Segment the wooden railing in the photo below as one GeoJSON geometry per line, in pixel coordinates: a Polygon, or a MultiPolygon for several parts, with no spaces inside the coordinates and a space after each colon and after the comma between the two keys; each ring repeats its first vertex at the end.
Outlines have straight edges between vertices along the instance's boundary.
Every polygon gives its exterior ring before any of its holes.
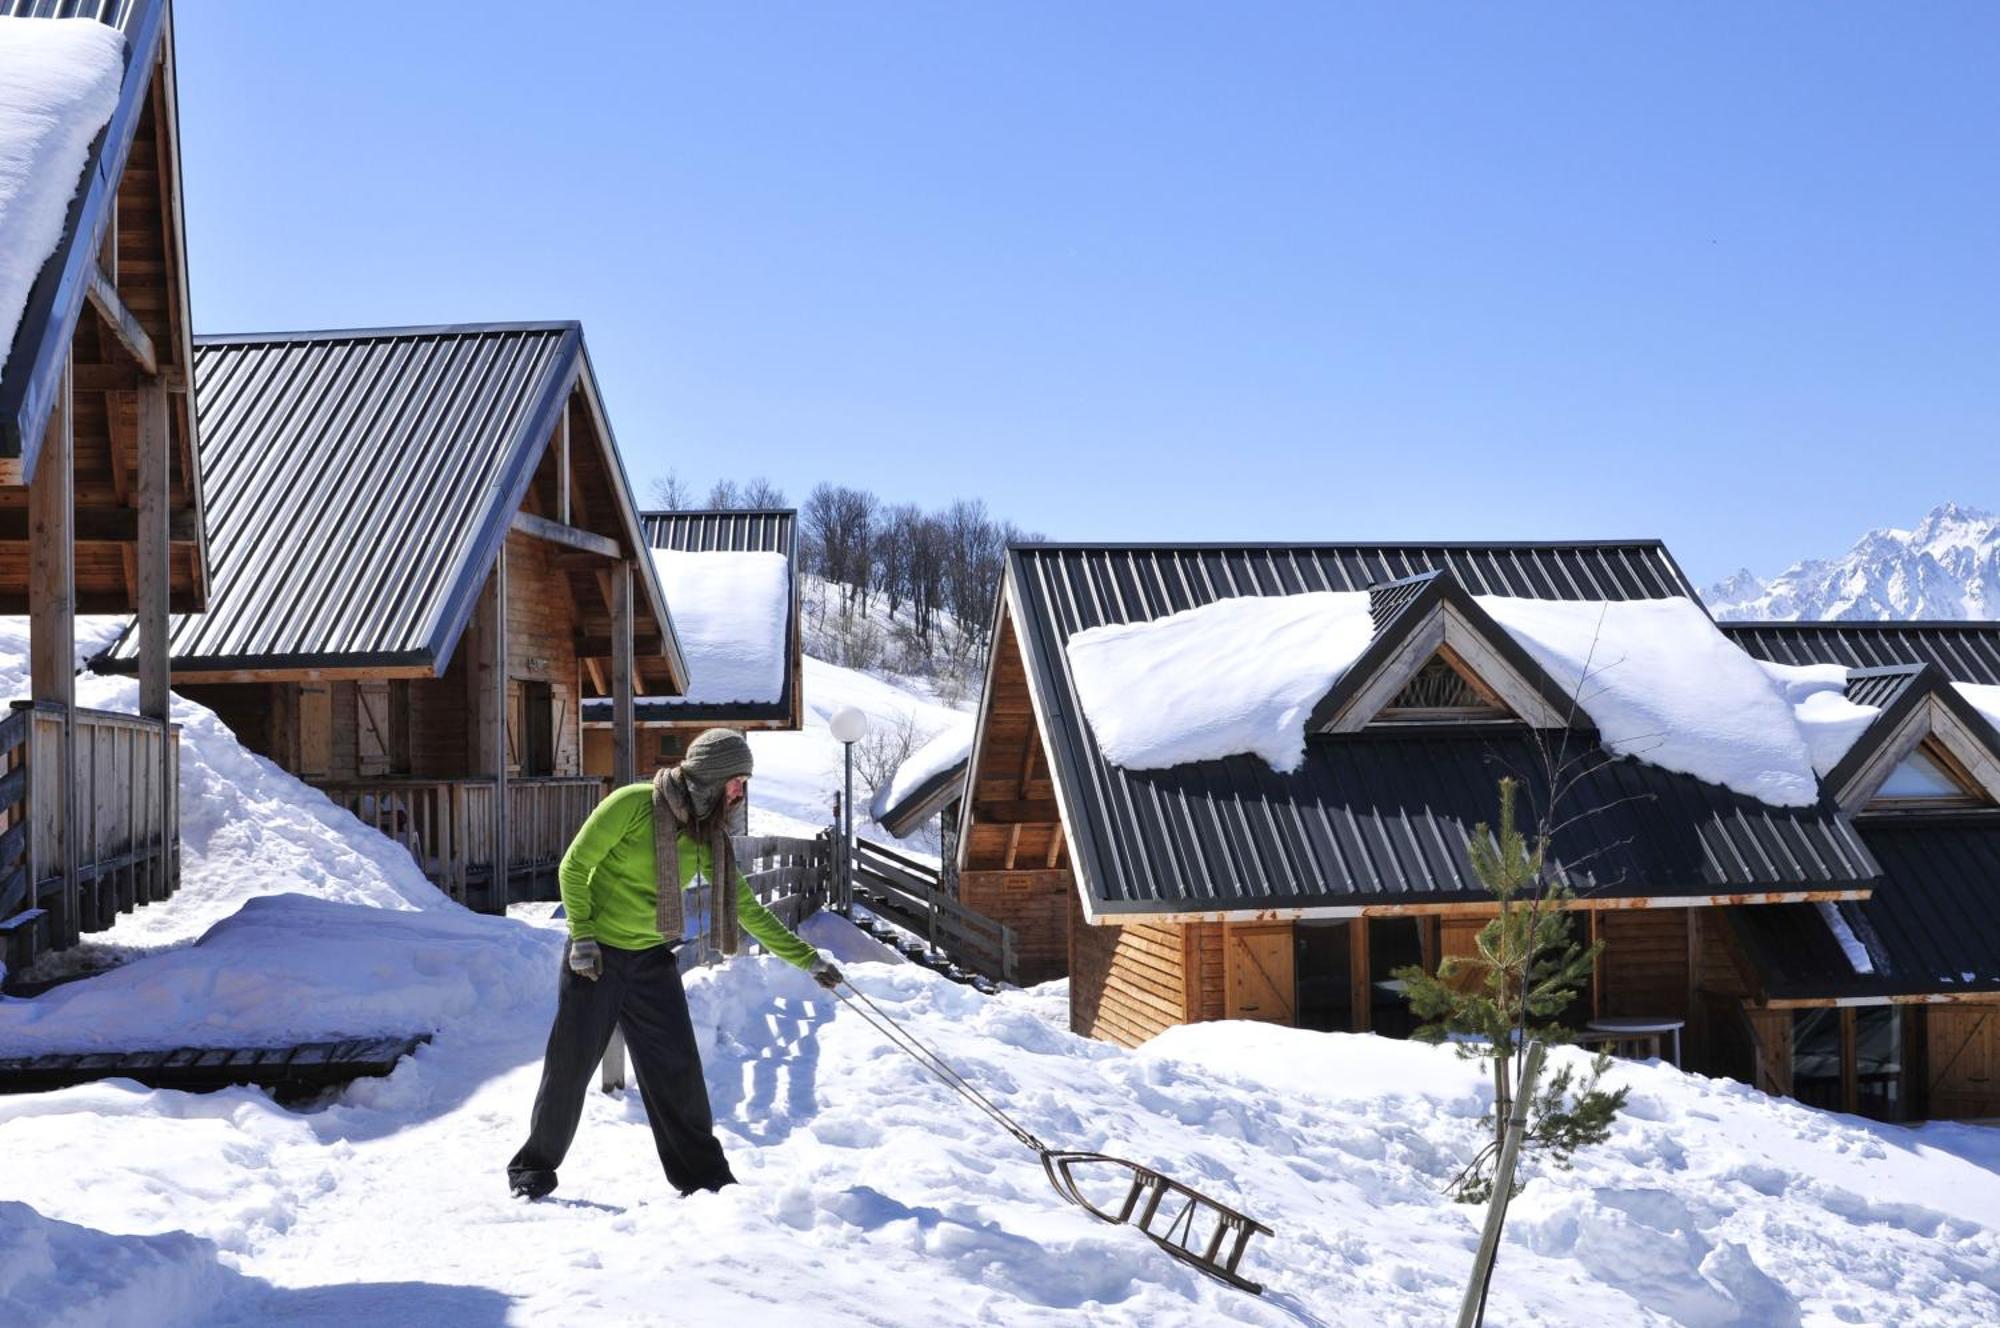
{"type": "Polygon", "coordinates": [[[179,883],[178,776],[178,727],[135,715],[86,709],[74,709],[75,778],[66,801],[63,787],[64,708],[58,703],[15,702],[0,724],[0,937],[10,969],[31,962],[38,951],[71,947],[83,933],[108,929],[119,914],[172,895],[179,883]],[[65,863],[64,833],[73,824],[75,837],[74,870],[65,863]]]}
{"type": "Polygon", "coordinates": [[[826,901],[832,862],[830,834],[824,833],[812,839],[746,836],[735,838],[734,847],[738,867],[755,896],[789,927],[795,928],[826,901]]]}
{"type": "MultiPolygon", "coordinates": [[[[490,886],[496,858],[493,836],[495,783],[492,779],[449,779],[394,778],[365,781],[331,781],[319,785],[338,805],[409,850],[426,876],[457,901],[468,902],[468,894],[490,886]]],[[[508,784],[508,873],[512,884],[545,885],[553,898],[555,868],[576,831],[609,790],[609,781],[598,776],[509,779],[508,784]]]]}
{"type": "Polygon", "coordinates": [[[987,977],[1009,982],[1016,981],[1016,945],[1010,927],[962,905],[942,888],[936,868],[870,841],[858,840],[856,846],[852,891],[854,899],[881,917],[917,935],[961,965],[987,977]]]}

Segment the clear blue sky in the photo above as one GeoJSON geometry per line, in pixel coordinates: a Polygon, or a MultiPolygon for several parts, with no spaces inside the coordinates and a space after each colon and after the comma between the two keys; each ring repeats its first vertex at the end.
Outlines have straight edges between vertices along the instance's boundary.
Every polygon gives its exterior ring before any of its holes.
{"type": "Polygon", "coordinates": [[[195,320],[206,331],[579,317],[635,483],[673,467],[702,487],[719,475],[767,474],[796,498],[821,477],[928,504],[973,495],[1020,523],[1066,539],[1666,537],[1697,580],[1838,550],[1871,525],[1912,523],[1937,500],[2000,504],[2000,11],[1986,5],[1466,4],[254,4],[179,0],[177,33],[195,320]]]}

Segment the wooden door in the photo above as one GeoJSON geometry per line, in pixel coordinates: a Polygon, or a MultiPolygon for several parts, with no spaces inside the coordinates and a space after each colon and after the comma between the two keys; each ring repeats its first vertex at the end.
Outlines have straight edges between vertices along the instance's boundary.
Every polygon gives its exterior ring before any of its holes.
{"type": "Polygon", "coordinates": [[[1292,927],[1288,922],[1228,928],[1226,976],[1226,1018],[1273,1022],[1289,1025],[1295,1024],[1295,992],[1292,927]]]}
{"type": "Polygon", "coordinates": [[[2000,1117],[2000,1006],[1965,1005],[1961,1006],[1933,1005],[1926,1010],[1928,1029],[1926,1051],[1929,1081],[1929,1115],[1935,1119],[2000,1117]]]}
{"type": "Polygon", "coordinates": [[[356,685],[357,709],[357,772],[362,779],[377,778],[390,772],[392,744],[389,682],[378,681],[360,681],[356,685]]]}

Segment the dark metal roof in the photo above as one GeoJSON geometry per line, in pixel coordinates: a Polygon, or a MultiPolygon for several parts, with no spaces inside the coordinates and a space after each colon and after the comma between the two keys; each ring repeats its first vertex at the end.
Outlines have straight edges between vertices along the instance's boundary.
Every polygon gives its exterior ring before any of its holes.
{"type": "Polygon", "coordinates": [[[1923,663],[1851,670],[1845,690],[1845,698],[1857,704],[1885,708],[1892,706],[1921,682],[1927,670],[1923,663]]]}
{"type": "MultiPolygon", "coordinates": [[[[1479,899],[1460,848],[1466,830],[1494,813],[1497,777],[1511,768],[1533,784],[1540,761],[1537,735],[1520,727],[1313,738],[1302,770],[1283,776],[1249,756],[1155,772],[1130,772],[1105,761],[1080,711],[1064,647],[1072,633],[1104,623],[1145,620],[1233,595],[1357,589],[1435,569],[1449,570],[1471,590],[1559,598],[1651,598],[1693,594],[1662,547],[1640,543],[1496,546],[1019,546],[1009,551],[1005,601],[1019,634],[1087,906],[1098,913],[1212,912],[1479,899]]],[[[1595,759],[1565,815],[1601,807],[1558,849],[1580,887],[1607,894],[1675,896],[1867,888],[1876,869],[1850,828],[1827,809],[1781,809],[1640,763],[1595,759]]],[[[1571,734],[1572,751],[1596,753],[1593,735],[1571,734]]]]}
{"type": "Polygon", "coordinates": [[[943,811],[962,796],[970,756],[939,772],[915,787],[899,802],[885,808],[873,819],[899,839],[906,837],[932,817],[943,811]]]}
{"type": "Polygon", "coordinates": [[[1764,977],[1767,996],[1797,999],[1941,994],[2000,991],[2000,875],[2000,811],[1863,817],[1854,824],[1881,867],[1884,880],[1870,899],[1834,905],[1873,960],[1874,974],[1857,974],[1818,908],[1809,905],[1731,909],[1732,927],[1764,977]]]}
{"type": "MultiPolygon", "coordinates": [[[[419,665],[444,670],[572,388],[589,373],[580,325],[558,322],[201,337],[196,340],[195,385],[213,581],[208,613],[174,617],[168,637],[176,672],[419,665]]],[[[661,623],[677,676],[685,676],[655,573],[642,559],[641,592],[661,623]]],[[[641,536],[614,446],[607,437],[610,482],[623,491],[629,542],[636,547],[641,536]]],[[[106,659],[114,668],[136,659],[136,635],[128,632],[106,659]]]]}
{"type": "Polygon", "coordinates": [[[117,186],[146,106],[150,77],[169,24],[167,0],[0,0],[0,14],[16,18],[91,18],[121,30],[126,38],[126,71],[117,106],[88,156],[81,185],[71,201],[62,237],[33,284],[0,379],[0,457],[21,458],[25,475],[32,475],[44,426],[55,401],[67,352],[86,298],[89,276],[115,201],[117,186]]]}
{"type": "Polygon", "coordinates": [[[1991,684],[2000,683],[2000,621],[1911,621],[1763,622],[1725,621],[1717,624],[1727,636],[1753,656],[1773,662],[1796,665],[1830,663],[1865,668],[1931,662],[1952,680],[1991,684]]]}
{"type": "MultiPolygon", "coordinates": [[[[765,725],[791,722],[798,711],[796,703],[801,682],[795,662],[800,656],[799,580],[796,536],[797,514],[793,509],[682,509],[646,511],[640,514],[645,536],[651,548],[693,552],[777,552],[787,557],[790,600],[783,688],[778,701],[770,703],[697,703],[673,697],[640,697],[634,703],[637,723],[757,723],[765,725]]],[[[611,723],[612,701],[594,697],[584,704],[584,721],[593,725],[611,723]]]]}

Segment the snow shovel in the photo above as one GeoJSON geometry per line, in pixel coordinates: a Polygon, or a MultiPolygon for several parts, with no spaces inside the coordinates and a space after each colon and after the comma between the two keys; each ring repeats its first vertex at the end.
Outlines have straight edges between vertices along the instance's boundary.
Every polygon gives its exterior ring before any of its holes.
{"type": "Polygon", "coordinates": [[[1169,1255],[1224,1283],[1258,1295],[1264,1287],[1243,1277],[1237,1269],[1253,1234],[1273,1235],[1273,1229],[1186,1185],[1136,1163],[1104,1153],[1053,1150],[999,1108],[937,1054],[914,1037],[869,998],[844,980],[834,993],[860,1017],[1039,1156],[1050,1183],[1061,1197],[1106,1223],[1132,1224],[1169,1255]],[[1085,1187],[1117,1197],[1112,1207],[1093,1202],[1085,1187]]]}

